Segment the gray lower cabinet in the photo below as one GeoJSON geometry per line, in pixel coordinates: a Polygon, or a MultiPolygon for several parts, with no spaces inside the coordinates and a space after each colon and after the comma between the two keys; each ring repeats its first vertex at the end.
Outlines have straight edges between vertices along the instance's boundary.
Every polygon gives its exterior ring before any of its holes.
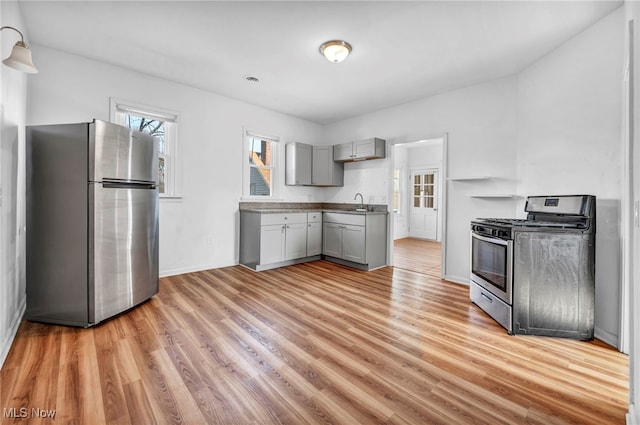
{"type": "Polygon", "coordinates": [[[321,255],[322,251],[322,212],[309,212],[307,215],[307,251],[306,256],[312,256],[321,255]]]}
{"type": "Polygon", "coordinates": [[[342,238],[343,260],[352,261],[357,263],[366,264],[367,260],[365,255],[366,251],[365,231],[366,227],[364,226],[344,225],[342,232],[342,238]]]}
{"type": "Polygon", "coordinates": [[[321,250],[316,246],[322,243],[318,241],[314,242],[314,238],[318,239],[310,229],[309,224],[323,224],[319,221],[322,213],[263,213],[251,211],[240,211],[240,263],[255,270],[265,270],[320,258],[321,250]],[[308,215],[315,215],[318,221],[314,223],[308,223],[308,215]],[[311,239],[307,236],[311,233],[311,239]]]}
{"type": "Polygon", "coordinates": [[[322,252],[324,255],[331,256],[337,258],[342,258],[342,240],[343,238],[342,233],[342,229],[343,225],[341,224],[329,222],[325,222],[323,225],[323,247],[322,252]]]}
{"type": "Polygon", "coordinates": [[[387,214],[371,214],[361,215],[330,212],[323,215],[323,254],[327,260],[367,270],[377,268],[386,265],[386,236],[387,214]]]}
{"type": "Polygon", "coordinates": [[[362,264],[366,264],[365,251],[365,226],[342,224],[326,222],[323,229],[324,237],[323,255],[329,256],[362,264]]]}

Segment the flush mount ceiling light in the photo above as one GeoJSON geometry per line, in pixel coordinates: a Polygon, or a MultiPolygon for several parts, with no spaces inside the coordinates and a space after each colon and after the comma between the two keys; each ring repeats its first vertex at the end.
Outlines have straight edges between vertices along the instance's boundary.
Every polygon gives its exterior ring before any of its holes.
{"type": "Polygon", "coordinates": [[[9,57],[8,57],[2,61],[4,65],[22,72],[29,73],[39,73],[32,61],[31,52],[28,46],[24,41],[23,35],[20,31],[13,27],[8,26],[0,27],[0,31],[7,29],[15,30],[20,35],[21,39],[20,41],[16,42],[9,57]]]}
{"type": "Polygon", "coordinates": [[[332,40],[324,43],[320,46],[320,52],[325,58],[331,62],[336,63],[343,62],[351,52],[352,48],[350,44],[344,41],[340,40],[332,40]]]}

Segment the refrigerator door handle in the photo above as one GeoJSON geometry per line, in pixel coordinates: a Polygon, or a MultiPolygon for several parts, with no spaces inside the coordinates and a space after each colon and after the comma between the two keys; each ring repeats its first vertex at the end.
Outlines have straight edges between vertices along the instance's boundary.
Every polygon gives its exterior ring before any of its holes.
{"type": "Polygon", "coordinates": [[[117,188],[132,189],[156,189],[157,185],[154,183],[133,183],[115,182],[111,182],[105,181],[101,184],[104,188],[119,189],[117,188]]]}

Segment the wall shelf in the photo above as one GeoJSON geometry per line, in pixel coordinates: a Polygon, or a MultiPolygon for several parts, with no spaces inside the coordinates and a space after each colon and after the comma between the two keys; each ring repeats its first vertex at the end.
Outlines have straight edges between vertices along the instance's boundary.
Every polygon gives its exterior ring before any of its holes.
{"type": "Polygon", "coordinates": [[[446,180],[453,181],[470,181],[487,180],[491,178],[490,176],[478,175],[476,176],[468,176],[454,177],[450,177],[446,180]]]}

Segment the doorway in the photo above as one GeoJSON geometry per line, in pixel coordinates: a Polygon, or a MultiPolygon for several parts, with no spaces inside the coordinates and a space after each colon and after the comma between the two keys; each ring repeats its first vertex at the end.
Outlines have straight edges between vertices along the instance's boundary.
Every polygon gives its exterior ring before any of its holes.
{"type": "Polygon", "coordinates": [[[443,184],[446,164],[446,134],[439,137],[416,141],[400,142],[393,145],[390,171],[393,190],[390,208],[393,212],[390,222],[393,237],[389,244],[391,265],[443,278],[445,274],[444,266],[445,262],[444,249],[446,234],[443,230],[445,218],[444,210],[445,188],[443,184]]]}

